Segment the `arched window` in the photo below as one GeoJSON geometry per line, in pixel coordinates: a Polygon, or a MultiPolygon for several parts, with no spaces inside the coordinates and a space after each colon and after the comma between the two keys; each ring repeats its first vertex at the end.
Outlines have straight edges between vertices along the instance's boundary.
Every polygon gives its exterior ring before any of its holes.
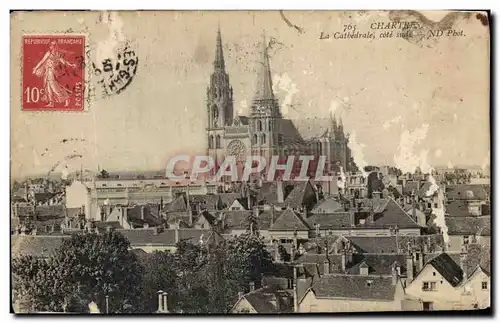
{"type": "Polygon", "coordinates": [[[220,135],[217,135],[216,138],[216,148],[221,148],[221,140],[220,135]]]}
{"type": "Polygon", "coordinates": [[[271,131],[271,120],[268,120],[268,131],[271,131]]]}
{"type": "Polygon", "coordinates": [[[258,140],[257,136],[258,135],[254,134],[252,140],[252,142],[254,145],[257,144],[258,140]]]}
{"type": "Polygon", "coordinates": [[[213,149],[214,148],[214,144],[213,143],[214,139],[213,135],[210,135],[208,139],[208,143],[209,149],[213,149]]]}
{"type": "Polygon", "coordinates": [[[266,144],[266,135],[264,134],[262,134],[261,138],[261,142],[262,144],[266,144]]]}
{"type": "Polygon", "coordinates": [[[257,123],[257,131],[262,131],[262,121],[259,120],[257,123]]]}

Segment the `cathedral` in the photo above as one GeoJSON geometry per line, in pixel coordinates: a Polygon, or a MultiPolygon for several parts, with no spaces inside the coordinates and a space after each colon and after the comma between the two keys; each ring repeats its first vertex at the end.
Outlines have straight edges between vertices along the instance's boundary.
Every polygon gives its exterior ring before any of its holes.
{"type": "Polygon", "coordinates": [[[283,156],[294,155],[326,155],[326,172],[331,173],[341,165],[345,171],[349,171],[351,167],[351,156],[348,144],[349,137],[344,133],[342,120],[330,115],[331,122],[328,128],[322,135],[305,140],[290,119],[283,118],[278,100],[273,92],[270,63],[265,36],[262,37],[259,61],[257,67],[256,81],[249,116],[235,116],[233,91],[228,73],[226,72],[220,28],[217,32],[215,57],[209,85],[207,89],[206,106],[208,115],[207,136],[208,156],[212,157],[216,165],[220,165],[226,156],[235,156],[238,163],[244,161],[248,155],[259,155],[265,157],[268,162],[273,155],[283,156]]]}

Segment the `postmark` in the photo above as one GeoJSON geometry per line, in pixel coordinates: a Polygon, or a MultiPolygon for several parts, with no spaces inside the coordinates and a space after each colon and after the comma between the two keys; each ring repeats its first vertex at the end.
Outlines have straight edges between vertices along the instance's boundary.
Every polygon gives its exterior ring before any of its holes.
{"type": "Polygon", "coordinates": [[[85,52],[85,35],[75,35],[66,34],[62,35],[25,35],[22,39],[22,111],[84,111],[85,107],[84,93],[85,81],[85,66],[84,62],[85,52]]]}
{"type": "Polygon", "coordinates": [[[97,83],[102,87],[102,95],[105,97],[120,93],[128,87],[132,83],[137,71],[139,59],[135,52],[129,44],[125,44],[122,48],[117,51],[116,58],[109,57],[98,63],[92,63],[92,67],[94,75],[97,79],[97,83]]]}

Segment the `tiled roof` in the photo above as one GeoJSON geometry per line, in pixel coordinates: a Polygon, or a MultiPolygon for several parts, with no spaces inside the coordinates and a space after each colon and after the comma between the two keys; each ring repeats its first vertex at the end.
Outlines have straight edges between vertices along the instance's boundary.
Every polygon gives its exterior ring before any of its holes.
{"type": "Polygon", "coordinates": [[[68,217],[73,218],[79,216],[81,211],[81,208],[66,208],[66,213],[68,217]]]}
{"type": "Polygon", "coordinates": [[[400,228],[419,228],[419,226],[392,198],[389,198],[381,217],[376,215],[373,225],[379,227],[387,227],[391,226],[393,227],[397,226],[400,228]]]}
{"type": "Polygon", "coordinates": [[[413,193],[418,194],[419,191],[421,186],[420,181],[407,181],[403,188],[403,195],[410,195],[413,193]]]}
{"type": "Polygon", "coordinates": [[[306,221],[302,217],[302,216],[291,209],[286,209],[279,217],[271,227],[270,230],[310,230],[309,226],[306,221]]]}
{"type": "Polygon", "coordinates": [[[333,213],[325,213],[313,214],[306,219],[312,229],[315,224],[319,224],[321,229],[326,229],[349,228],[351,227],[350,216],[350,212],[337,212],[333,213]]]}
{"type": "Polygon", "coordinates": [[[346,238],[351,241],[354,246],[359,253],[398,253],[398,249],[406,248],[406,245],[398,245],[398,241],[396,236],[388,237],[386,236],[382,237],[360,237],[353,236],[346,238]]]}
{"type": "Polygon", "coordinates": [[[115,229],[124,229],[118,221],[113,221],[111,222],[95,222],[95,226],[100,229],[105,230],[109,227],[115,229]]]}
{"type": "Polygon", "coordinates": [[[229,210],[224,212],[224,224],[225,228],[232,229],[246,229],[247,227],[247,218],[251,216],[252,215],[252,211],[244,210],[243,211],[239,210],[229,210]]]}
{"type": "Polygon", "coordinates": [[[449,201],[454,199],[459,200],[485,200],[489,199],[489,192],[490,190],[489,185],[481,185],[461,184],[456,185],[451,185],[446,187],[446,196],[449,201]]]}
{"type": "Polygon", "coordinates": [[[292,120],[289,119],[279,118],[275,120],[277,123],[276,128],[280,130],[280,132],[283,137],[283,143],[284,145],[295,144],[295,143],[299,144],[303,143],[303,139],[294,124],[292,120]]]}
{"type": "MultiPolygon", "coordinates": [[[[61,204],[55,205],[46,205],[36,206],[36,211],[37,217],[60,217],[65,215],[65,206],[61,204]]],[[[33,209],[33,206],[16,205],[17,211],[17,215],[20,217],[26,216],[30,216],[33,209]]]]}
{"type": "Polygon", "coordinates": [[[393,266],[395,263],[399,264],[401,273],[403,275],[406,271],[406,255],[404,254],[353,254],[353,260],[350,266],[348,266],[347,271],[348,273],[356,275],[360,274],[360,268],[361,264],[365,264],[369,267],[368,275],[391,275],[393,266]]]}
{"type": "Polygon", "coordinates": [[[241,193],[222,193],[218,195],[217,195],[220,199],[223,206],[228,207],[233,203],[235,199],[242,198],[241,193]]]}
{"type": "Polygon", "coordinates": [[[458,285],[462,280],[463,276],[463,272],[459,265],[446,253],[442,253],[429,261],[429,263],[454,287],[458,285]]]}
{"type": "Polygon", "coordinates": [[[277,290],[275,286],[266,286],[249,293],[248,293],[243,296],[252,306],[258,313],[277,313],[290,312],[292,308],[290,302],[287,304],[283,302],[283,296],[289,296],[289,294],[284,291],[277,290]],[[279,302],[279,305],[276,304],[279,302]]]}
{"type": "Polygon", "coordinates": [[[166,205],[165,210],[168,212],[183,212],[187,211],[187,205],[185,199],[183,195],[180,195],[174,200],[166,205]]]}
{"type": "Polygon", "coordinates": [[[308,181],[304,181],[302,182],[298,182],[295,184],[293,189],[288,195],[285,199],[284,204],[292,208],[299,209],[307,202],[305,199],[306,198],[305,194],[308,188],[313,189],[310,182],[308,181]]]}
{"type": "Polygon", "coordinates": [[[128,239],[132,246],[141,246],[150,244],[157,246],[173,246],[176,244],[175,237],[175,230],[165,230],[162,232],[158,232],[157,236],[154,234],[154,230],[148,229],[135,229],[131,230],[118,230],[116,231],[122,234],[128,239]]]}
{"type": "Polygon", "coordinates": [[[191,205],[195,204],[199,204],[202,210],[207,209],[205,210],[213,211],[217,209],[217,203],[218,205],[220,199],[219,195],[207,194],[205,195],[191,195],[190,197],[190,201],[191,205]]]}
{"type": "Polygon", "coordinates": [[[311,213],[332,213],[337,212],[343,210],[343,206],[335,199],[331,198],[329,198],[318,202],[314,208],[312,209],[311,213]]]}
{"type": "Polygon", "coordinates": [[[490,216],[474,217],[476,216],[471,216],[467,217],[446,217],[445,219],[448,230],[448,235],[476,235],[489,236],[491,233],[491,227],[490,216]]]}
{"type": "MultiPolygon", "coordinates": [[[[464,268],[469,275],[470,275],[477,266],[481,266],[485,270],[489,272],[491,269],[491,250],[489,246],[483,246],[476,244],[469,244],[466,249],[467,251],[464,263],[464,268]]],[[[460,253],[454,252],[456,253],[448,253],[449,257],[458,265],[460,265],[460,253]]],[[[433,259],[442,253],[433,254],[424,254],[424,262],[426,263],[433,259]]]]}
{"type": "Polygon", "coordinates": [[[142,225],[147,222],[149,226],[157,226],[164,222],[151,214],[150,205],[135,205],[137,206],[130,207],[126,209],[127,213],[127,217],[128,221],[138,225],[142,225]],[[142,218],[142,212],[144,212],[144,218],[142,218]]]}
{"type": "Polygon", "coordinates": [[[365,300],[379,300],[390,301],[394,300],[395,294],[395,287],[392,283],[392,277],[368,276],[346,275],[333,274],[323,276],[312,285],[312,288],[317,298],[341,298],[365,300]]]}
{"type": "Polygon", "coordinates": [[[48,257],[58,249],[62,244],[63,239],[68,237],[60,235],[61,236],[42,236],[38,235],[32,236],[16,235],[11,237],[11,253],[13,257],[20,255],[30,255],[44,258],[48,257]]]}
{"type": "MultiPolygon", "coordinates": [[[[454,200],[446,204],[446,216],[451,217],[459,217],[474,216],[478,216],[471,213],[469,210],[468,202],[465,200],[454,200]]],[[[490,214],[489,205],[481,205],[481,210],[484,210],[485,212],[481,214],[488,215],[490,214]]]]}

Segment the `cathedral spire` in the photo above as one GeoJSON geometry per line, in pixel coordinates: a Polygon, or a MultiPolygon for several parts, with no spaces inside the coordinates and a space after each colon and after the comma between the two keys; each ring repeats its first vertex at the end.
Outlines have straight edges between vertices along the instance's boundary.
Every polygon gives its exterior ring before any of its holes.
{"type": "Polygon", "coordinates": [[[268,51],[267,50],[267,43],[264,31],[262,35],[261,48],[261,52],[260,59],[257,65],[257,77],[255,91],[254,96],[254,100],[260,101],[265,100],[274,100],[274,95],[272,89],[272,83],[270,67],[268,51]]]}
{"type": "Polygon", "coordinates": [[[337,126],[336,115],[332,112],[330,112],[331,127],[331,131],[332,133],[336,133],[337,131],[337,126]]]}
{"type": "Polygon", "coordinates": [[[223,54],[222,41],[221,37],[220,24],[218,26],[216,44],[216,53],[213,65],[215,69],[220,69],[224,70],[225,68],[224,58],[223,54]]]}
{"type": "Polygon", "coordinates": [[[342,118],[343,117],[339,116],[338,127],[338,132],[342,134],[343,134],[343,123],[342,118]]]}

